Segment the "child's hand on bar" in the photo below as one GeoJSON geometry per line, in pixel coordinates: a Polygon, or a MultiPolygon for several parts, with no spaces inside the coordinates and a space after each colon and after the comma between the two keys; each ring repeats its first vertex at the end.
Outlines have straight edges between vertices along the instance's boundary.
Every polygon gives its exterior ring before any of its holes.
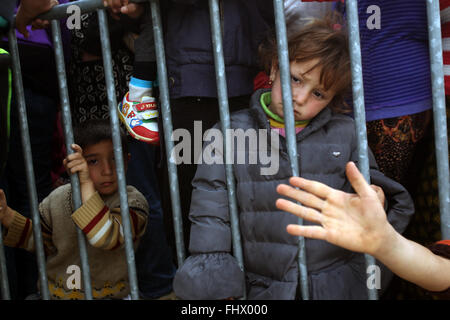
{"type": "Polygon", "coordinates": [[[13,220],[14,216],[12,209],[7,205],[6,197],[4,192],[1,188],[0,191],[0,222],[5,226],[3,227],[9,228],[13,220]]]}

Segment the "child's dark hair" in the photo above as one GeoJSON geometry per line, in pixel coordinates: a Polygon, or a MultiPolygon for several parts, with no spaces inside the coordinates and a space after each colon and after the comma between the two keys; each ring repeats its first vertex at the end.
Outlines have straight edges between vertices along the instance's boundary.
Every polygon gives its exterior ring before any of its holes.
{"type": "MultiPolygon", "coordinates": [[[[350,56],[348,46],[348,39],[343,20],[340,15],[336,13],[332,13],[321,19],[311,19],[311,21],[298,28],[287,26],[289,31],[287,35],[289,58],[290,61],[303,62],[316,59],[320,60],[314,68],[317,66],[321,67],[320,81],[323,85],[325,90],[333,89],[336,94],[328,106],[337,112],[348,112],[349,108],[345,100],[351,89],[351,79],[350,56]]],[[[278,55],[276,37],[273,35],[267,38],[265,42],[261,44],[259,51],[261,62],[266,72],[269,74],[273,63],[278,68],[278,55]]]]}
{"type": "MultiPolygon", "coordinates": [[[[112,131],[109,119],[92,119],[84,122],[74,127],[74,142],[80,146],[83,149],[87,147],[101,142],[105,140],[109,140],[112,141],[112,131]]],[[[119,126],[123,154],[126,155],[128,154],[128,149],[127,136],[124,130],[119,126]]]]}

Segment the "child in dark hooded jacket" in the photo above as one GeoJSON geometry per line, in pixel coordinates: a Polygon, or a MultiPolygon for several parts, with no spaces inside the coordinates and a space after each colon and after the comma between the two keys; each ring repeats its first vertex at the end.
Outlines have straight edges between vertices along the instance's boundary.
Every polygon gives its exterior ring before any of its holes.
{"type": "MultiPolygon", "coordinates": [[[[221,150],[217,145],[218,131],[211,131],[209,136],[215,135],[214,141],[203,149],[203,163],[199,164],[193,183],[194,188],[190,212],[191,228],[190,255],[177,272],[174,282],[175,293],[182,299],[225,299],[242,297],[246,286],[247,299],[281,299],[290,300],[300,298],[298,258],[298,238],[285,233],[286,225],[297,223],[297,217],[281,211],[275,206],[278,184],[287,182],[292,175],[285,137],[283,106],[276,42],[273,38],[263,45],[260,51],[262,60],[270,70],[271,89],[260,89],[253,94],[250,108],[231,114],[231,128],[239,141],[243,134],[251,141],[241,144],[234,142],[233,167],[244,260],[245,275],[232,253],[230,219],[225,170],[221,150]],[[264,161],[268,154],[266,146],[270,146],[270,162],[264,161]],[[259,161],[254,161],[255,151],[259,161]]],[[[321,20],[313,20],[302,28],[288,35],[292,94],[300,176],[318,181],[342,191],[351,192],[351,186],[345,176],[345,163],[358,160],[356,131],[353,118],[343,114],[345,97],[351,82],[351,75],[347,36],[342,25],[334,17],[321,20]]],[[[306,251],[310,299],[367,299],[365,255],[341,248],[321,240],[306,239],[306,251]]],[[[405,188],[378,171],[373,155],[369,151],[371,180],[378,192],[388,215],[388,219],[398,232],[404,231],[414,210],[412,200],[405,188]]],[[[382,266],[381,284],[384,289],[392,275],[382,266]]]]}

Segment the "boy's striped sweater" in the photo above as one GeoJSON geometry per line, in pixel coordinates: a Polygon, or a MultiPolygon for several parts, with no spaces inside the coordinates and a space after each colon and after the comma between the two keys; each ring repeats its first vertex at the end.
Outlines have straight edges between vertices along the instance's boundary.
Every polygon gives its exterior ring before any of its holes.
{"type": "MultiPolygon", "coordinates": [[[[129,295],[129,289],[127,267],[124,245],[124,236],[120,211],[120,201],[118,193],[103,198],[97,193],[73,213],[71,191],[71,185],[64,185],[52,192],[39,206],[42,232],[46,257],[46,268],[50,291],[52,299],[84,299],[82,280],[77,283],[72,281],[73,266],[81,267],[75,224],[83,230],[90,245],[87,246],[94,298],[100,299],[105,298],[119,299],[129,295]],[[73,287],[78,285],[79,289],[73,287]]],[[[147,223],[148,205],[144,196],[132,186],[127,186],[128,199],[133,242],[136,250],[139,237],[143,235],[147,223]]],[[[14,219],[4,238],[4,245],[22,248],[33,252],[35,247],[31,220],[15,212],[14,219]]]]}

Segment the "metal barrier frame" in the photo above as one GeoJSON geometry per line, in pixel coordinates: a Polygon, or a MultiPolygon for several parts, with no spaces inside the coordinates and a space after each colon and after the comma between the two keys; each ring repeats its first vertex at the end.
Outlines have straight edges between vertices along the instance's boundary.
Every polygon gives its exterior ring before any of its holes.
{"type": "MultiPolygon", "coordinates": [[[[73,142],[72,123],[59,20],[67,17],[67,8],[75,4],[80,8],[82,13],[97,11],[106,83],[110,119],[112,130],[114,151],[117,167],[118,182],[131,296],[133,300],[139,299],[139,295],[129,213],[122,149],[120,139],[119,124],[116,109],[117,103],[115,93],[108,28],[103,0],[80,0],[56,6],[39,18],[51,20],[59,89],[62,107],[64,136],[66,148],[69,154],[73,152],[70,146],[73,142]]],[[[450,238],[450,198],[447,125],[446,121],[441,32],[439,4],[439,0],[427,0],[427,9],[432,79],[433,105],[442,237],[446,239],[450,238]]],[[[178,179],[175,162],[170,153],[173,149],[172,130],[172,122],[159,0],[135,0],[134,2],[149,2],[152,14],[160,92],[161,107],[168,164],[171,200],[173,214],[178,266],[182,265],[186,257],[183,235],[178,179]]],[[[29,134],[17,42],[15,30],[11,29],[9,33],[9,40],[13,65],[13,77],[20,115],[20,126],[32,217],[40,284],[47,283],[44,253],[29,134]]],[[[356,129],[358,144],[359,168],[368,182],[370,182],[361,57],[359,34],[357,0],[346,0],[346,6],[348,19],[353,91],[356,129]]],[[[278,51],[282,88],[284,114],[286,121],[286,138],[293,176],[299,176],[291,86],[283,0],[273,0],[278,51]]],[[[222,132],[230,128],[230,116],[228,102],[218,0],[209,0],[210,18],[222,132]]],[[[233,253],[242,271],[245,271],[244,261],[239,228],[239,216],[237,206],[233,166],[225,162],[233,246],[233,253]]],[[[92,291],[85,237],[79,228],[77,234],[81,260],[85,298],[91,301],[92,291]]],[[[302,298],[309,300],[308,275],[306,261],[305,238],[299,237],[298,267],[302,298]]],[[[1,230],[0,228],[0,256],[1,290],[3,299],[9,300],[10,296],[1,230]]],[[[74,208],[78,209],[82,205],[78,175],[70,175],[73,194],[74,208]]],[[[224,134],[224,155],[228,160],[231,152],[229,136],[224,134]]],[[[41,285],[41,293],[44,300],[51,299],[47,285],[41,285]]],[[[374,300],[378,298],[377,289],[368,289],[369,299],[374,300]]],[[[366,267],[376,263],[373,257],[366,255],[366,267]]],[[[303,220],[299,218],[298,223],[303,225],[303,220]]]]}

